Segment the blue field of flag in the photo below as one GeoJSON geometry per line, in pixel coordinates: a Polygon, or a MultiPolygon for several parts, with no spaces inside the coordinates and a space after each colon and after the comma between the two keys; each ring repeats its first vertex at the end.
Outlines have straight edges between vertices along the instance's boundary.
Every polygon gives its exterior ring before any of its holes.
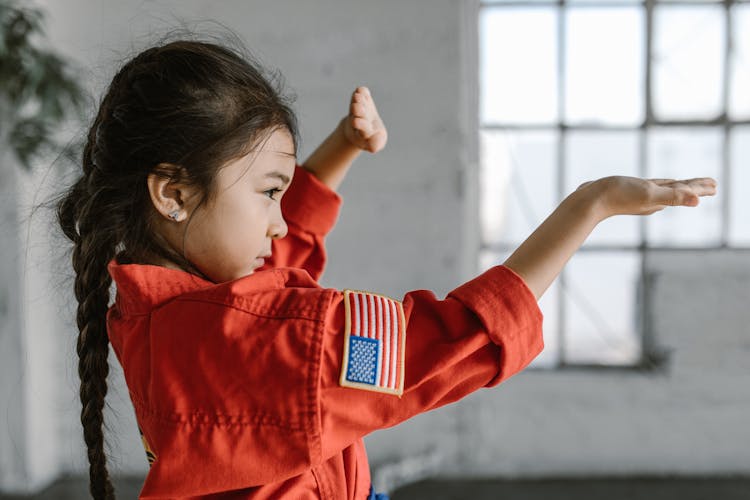
{"type": "Polygon", "coordinates": [[[378,371],[378,362],[381,342],[377,339],[367,338],[354,335],[350,335],[348,366],[346,377],[349,381],[375,385],[378,371]]]}

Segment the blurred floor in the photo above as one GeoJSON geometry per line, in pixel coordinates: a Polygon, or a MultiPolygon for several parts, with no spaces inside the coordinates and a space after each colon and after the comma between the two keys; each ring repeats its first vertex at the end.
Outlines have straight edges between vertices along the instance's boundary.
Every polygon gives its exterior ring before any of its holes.
{"type": "Polygon", "coordinates": [[[750,500],[750,477],[725,479],[711,478],[699,479],[655,478],[553,480],[503,481],[498,480],[450,481],[424,481],[400,488],[391,495],[391,500],[462,500],[466,499],[479,500],[669,500],[750,500]]]}
{"type": "MultiPolygon", "coordinates": [[[[750,500],[750,478],[713,478],[691,479],[667,478],[633,478],[628,479],[508,481],[492,480],[456,481],[424,481],[400,488],[391,494],[391,500],[498,500],[674,500],[750,500]]],[[[40,494],[33,496],[9,496],[0,494],[0,500],[82,500],[89,498],[86,481],[82,478],[63,478],[40,494]]],[[[136,499],[144,478],[115,478],[116,497],[120,499],[136,499]]]]}
{"type": "MultiPolygon", "coordinates": [[[[0,500],[83,500],[92,498],[88,492],[88,478],[78,477],[65,477],[58,480],[39,494],[31,496],[4,495],[0,492],[0,500]]],[[[118,477],[113,479],[116,499],[126,500],[137,499],[144,479],[143,477],[118,477]]]]}

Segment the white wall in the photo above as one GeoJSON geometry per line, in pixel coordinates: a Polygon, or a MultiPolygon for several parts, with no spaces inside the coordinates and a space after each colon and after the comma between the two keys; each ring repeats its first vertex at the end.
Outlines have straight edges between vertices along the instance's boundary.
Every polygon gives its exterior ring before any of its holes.
{"type": "Polygon", "coordinates": [[[74,393],[63,389],[61,346],[63,337],[69,336],[70,329],[62,326],[70,322],[70,312],[60,310],[67,304],[51,285],[59,279],[52,271],[59,258],[53,248],[49,230],[52,213],[44,210],[31,211],[33,207],[47,198],[57,176],[54,169],[23,170],[6,148],[0,156],[0,231],[2,235],[0,273],[0,453],[0,491],[24,491],[52,481],[64,467],[59,456],[63,435],[59,431],[59,423],[67,414],[70,404],[60,403],[60,395],[74,397],[74,393]]]}
{"type": "MultiPolygon", "coordinates": [[[[112,76],[116,62],[143,48],[156,27],[175,24],[174,12],[187,21],[214,18],[237,31],[261,60],[284,73],[289,89],[296,93],[302,137],[301,158],[305,158],[346,113],[349,98],[356,85],[368,85],[390,133],[387,147],[375,156],[363,152],[340,189],[345,202],[339,224],[328,239],[330,261],[322,285],[375,290],[396,297],[411,289],[431,289],[440,297],[475,274],[476,132],[476,63],[473,1],[443,0],[375,1],[141,1],[47,0],[49,33],[60,49],[88,68],[84,76],[95,96],[112,76]],[[355,258],[366,251],[368,263],[355,258]]],[[[648,255],[647,268],[657,273],[650,290],[655,313],[650,324],[658,343],[672,349],[672,360],[666,373],[650,375],[621,371],[523,372],[497,388],[477,392],[459,403],[419,416],[395,428],[379,431],[365,438],[377,488],[388,488],[421,474],[531,476],[551,474],[704,473],[750,473],[750,432],[744,421],[750,412],[750,342],[747,307],[750,257],[745,252],[692,253],[648,255]]],[[[59,470],[84,474],[86,463],[79,414],[73,306],[34,321],[57,328],[30,347],[31,379],[41,383],[27,386],[29,425],[44,431],[44,457],[30,451],[42,445],[25,440],[28,478],[0,474],[0,490],[40,484],[59,470]],[[58,392],[53,403],[38,403],[46,392],[58,392]],[[44,341],[56,358],[37,350],[44,341]]],[[[112,354],[106,415],[109,466],[112,473],[145,473],[147,465],[119,365],[112,354]]],[[[20,353],[4,350],[0,355],[3,366],[20,353]]],[[[55,294],[72,293],[60,283],[55,294]]],[[[9,437],[0,434],[0,445],[7,446],[9,437]]],[[[55,265],[70,265],[60,258],[55,265]]]]}

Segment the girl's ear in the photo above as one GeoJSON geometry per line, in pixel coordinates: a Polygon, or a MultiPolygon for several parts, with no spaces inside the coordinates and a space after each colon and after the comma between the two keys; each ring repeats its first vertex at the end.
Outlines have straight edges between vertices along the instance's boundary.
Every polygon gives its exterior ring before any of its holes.
{"type": "Polygon", "coordinates": [[[184,168],[176,165],[161,163],[155,168],[159,173],[152,171],[147,178],[147,185],[152,203],[157,212],[169,219],[178,222],[184,220],[192,209],[191,203],[197,193],[196,187],[183,181],[186,177],[184,168]]]}

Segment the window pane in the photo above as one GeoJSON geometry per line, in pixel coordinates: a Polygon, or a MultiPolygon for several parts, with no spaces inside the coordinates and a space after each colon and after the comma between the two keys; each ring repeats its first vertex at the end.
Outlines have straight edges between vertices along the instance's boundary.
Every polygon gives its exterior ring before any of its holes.
{"type": "Polygon", "coordinates": [[[574,5],[577,4],[583,5],[588,4],[632,4],[638,5],[642,3],[642,0],[567,0],[566,3],[574,5]]]}
{"type": "Polygon", "coordinates": [[[640,276],[640,252],[580,252],[575,254],[565,267],[566,288],[563,294],[566,308],[564,348],[565,362],[574,363],[621,365],[635,364],[641,357],[641,345],[640,328],[637,322],[637,293],[640,276]]]}
{"type": "Polygon", "coordinates": [[[662,6],[654,8],[653,83],[653,107],[657,119],[713,119],[722,112],[722,85],[724,65],[724,33],[725,25],[723,8],[718,6],[662,6]]]}
{"type": "MultiPolygon", "coordinates": [[[[642,3],[642,0],[567,0],[567,4],[608,4],[612,3],[621,4],[627,3],[638,4],[642,3]]],[[[539,3],[548,3],[555,4],[559,3],[559,0],[481,0],[480,4],[490,4],[501,5],[511,3],[528,3],[532,4],[539,3]]],[[[722,1],[720,0],[693,0],[696,1],[722,1]]]]}
{"type": "Polygon", "coordinates": [[[566,74],[565,85],[566,101],[565,105],[566,121],[634,125],[642,121],[644,108],[643,62],[644,45],[643,20],[644,11],[641,7],[607,8],[588,8],[567,9],[566,22],[566,74]]]}
{"type": "Polygon", "coordinates": [[[729,244],[735,246],[750,246],[750,205],[748,201],[750,197],[750,127],[735,127],[730,136],[730,170],[731,180],[730,185],[726,186],[719,185],[718,190],[724,189],[729,191],[728,194],[730,202],[729,209],[729,244]]]}
{"type": "Polygon", "coordinates": [[[717,180],[719,187],[715,196],[701,197],[698,207],[669,207],[646,217],[647,238],[650,245],[695,245],[699,246],[720,244],[721,231],[721,205],[722,189],[721,166],[722,129],[714,128],[653,128],[648,132],[647,177],[655,178],[687,179],[697,177],[712,177],[717,180]]]}
{"type": "Polygon", "coordinates": [[[480,123],[555,123],[558,117],[557,80],[557,8],[534,8],[484,8],[480,15],[480,123]]]}
{"type": "MultiPolygon", "coordinates": [[[[612,175],[638,176],[639,142],[639,131],[571,131],[566,138],[566,168],[565,191],[566,195],[576,190],[581,183],[612,175]]],[[[584,248],[594,244],[635,245],[640,244],[640,237],[638,219],[634,217],[610,217],[599,223],[584,243],[584,248]]]]}
{"type": "Polygon", "coordinates": [[[490,244],[505,244],[516,246],[524,241],[531,233],[551,212],[558,203],[556,158],[557,152],[557,133],[548,131],[517,132],[481,130],[480,135],[480,197],[482,236],[484,242],[490,244]]]}
{"type": "MultiPolygon", "coordinates": [[[[559,289],[558,280],[554,280],[539,300],[538,303],[543,315],[543,336],[545,345],[543,351],[530,363],[529,367],[544,368],[552,368],[557,366],[559,357],[559,338],[560,340],[558,307],[559,295],[559,289]]],[[[512,250],[499,253],[486,251],[480,252],[480,273],[492,266],[502,264],[512,254],[512,250]]]]}
{"type": "Polygon", "coordinates": [[[733,5],[732,10],[733,54],[731,61],[731,67],[732,71],[730,89],[729,117],[734,120],[750,119],[750,4],[733,5]]]}

